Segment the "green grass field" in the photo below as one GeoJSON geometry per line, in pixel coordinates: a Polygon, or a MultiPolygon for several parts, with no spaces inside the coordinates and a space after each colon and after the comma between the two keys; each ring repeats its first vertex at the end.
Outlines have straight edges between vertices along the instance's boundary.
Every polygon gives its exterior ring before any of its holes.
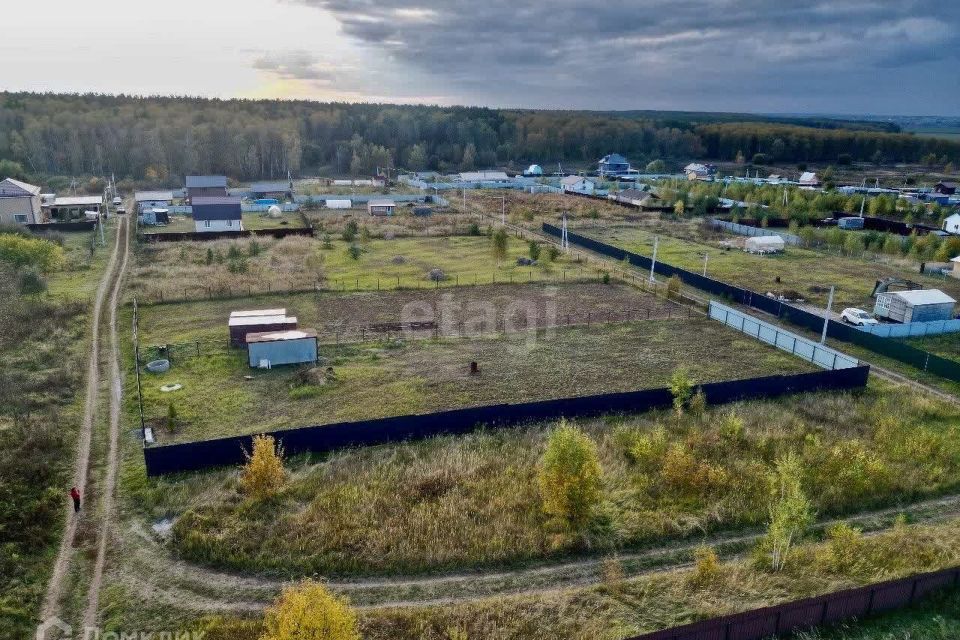
{"type": "MultiPolygon", "coordinates": [[[[243,228],[248,230],[263,229],[288,228],[303,228],[303,222],[298,213],[284,213],[281,218],[271,218],[259,212],[243,212],[242,217],[243,228]]],[[[158,233],[173,233],[196,232],[195,221],[191,216],[174,214],[170,216],[170,223],[162,226],[142,226],[139,230],[145,234],[158,233]]]]}
{"type": "MultiPolygon", "coordinates": [[[[920,282],[929,288],[938,288],[960,300],[960,280],[924,277],[889,265],[869,262],[788,246],[783,254],[762,256],[749,254],[737,249],[724,250],[716,246],[660,235],[657,260],[700,273],[704,265],[704,254],[708,254],[707,271],[708,276],[762,293],[792,290],[800,293],[811,305],[826,306],[829,285],[835,285],[834,312],[853,305],[872,312],[873,300],[870,296],[877,279],[890,276],[904,277],[920,282]]],[[[584,234],[649,257],[653,253],[654,234],[647,230],[622,225],[581,229],[584,234]]]]}
{"type": "Polygon", "coordinates": [[[508,238],[508,257],[499,262],[493,255],[490,238],[483,236],[458,236],[454,237],[415,237],[371,240],[357,243],[362,250],[356,259],[348,252],[350,244],[337,237],[327,246],[322,240],[304,237],[288,237],[283,239],[221,240],[207,242],[153,243],[139,246],[136,266],[132,268],[126,295],[151,300],[207,297],[212,293],[300,289],[313,289],[318,283],[322,288],[351,290],[358,289],[424,288],[438,285],[428,277],[431,270],[440,268],[445,276],[439,286],[537,281],[541,280],[560,281],[564,278],[597,277],[595,272],[562,256],[552,263],[544,254],[537,266],[518,266],[517,258],[528,255],[528,244],[514,237],[508,238]]]}
{"type": "MultiPolygon", "coordinates": [[[[812,370],[811,366],[781,351],[768,347],[710,320],[696,318],[677,321],[648,321],[615,325],[563,328],[491,338],[422,340],[321,347],[321,368],[333,366],[335,379],[301,378],[296,367],[254,370],[247,365],[245,351],[201,347],[202,355],[174,354],[170,372],[143,375],[144,411],[156,427],[159,442],[183,441],[325,423],[433,411],[460,407],[662,387],[676,368],[685,364],[698,382],[812,370]],[[180,423],[172,433],[163,426],[170,402],[175,405],[180,423]],[[182,384],[184,389],[166,394],[159,387],[169,384],[182,384]],[[483,373],[471,377],[467,365],[476,360],[483,373]]],[[[140,324],[147,332],[152,320],[145,312],[140,324]]],[[[170,312],[166,306],[149,310],[162,315],[170,312]]],[[[181,318],[187,309],[174,307],[181,318]]]]}
{"type": "Polygon", "coordinates": [[[949,359],[960,361],[960,334],[956,333],[918,338],[914,338],[906,340],[907,344],[949,359]]]}

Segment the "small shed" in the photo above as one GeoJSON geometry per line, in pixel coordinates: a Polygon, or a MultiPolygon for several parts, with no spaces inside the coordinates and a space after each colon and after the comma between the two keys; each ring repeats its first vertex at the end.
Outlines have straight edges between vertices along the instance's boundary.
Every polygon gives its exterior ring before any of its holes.
{"type": "Polygon", "coordinates": [[[247,349],[249,366],[259,368],[270,368],[281,365],[311,363],[316,362],[318,353],[318,343],[316,331],[311,329],[297,329],[293,330],[251,333],[247,334],[247,349]]]}
{"type": "Polygon", "coordinates": [[[248,334],[255,333],[285,331],[297,328],[297,317],[286,316],[286,309],[267,309],[263,310],[249,310],[232,312],[228,323],[231,346],[237,347],[244,346],[248,334]]]}
{"type": "Polygon", "coordinates": [[[349,199],[325,199],[325,207],[332,209],[350,209],[352,206],[352,201],[349,199]]]}
{"type": "Polygon", "coordinates": [[[864,219],[860,217],[843,217],[838,220],[838,228],[845,230],[860,230],[864,228],[864,219]]]}
{"type": "Polygon", "coordinates": [[[419,205],[413,207],[412,211],[414,216],[429,216],[433,214],[433,209],[428,206],[419,205]]]}
{"type": "Polygon", "coordinates": [[[960,255],[951,259],[950,261],[952,264],[951,271],[950,269],[949,273],[952,277],[960,279],[960,255]]]}
{"type": "Polygon", "coordinates": [[[391,216],[395,214],[396,205],[393,200],[372,200],[368,202],[368,211],[370,215],[379,216],[391,216]]]}
{"type": "Polygon", "coordinates": [[[771,235],[767,236],[759,236],[747,238],[744,249],[747,253],[762,254],[776,253],[784,251],[785,245],[784,239],[776,235],[771,235]]]}
{"type": "Polygon", "coordinates": [[[953,310],[956,300],[940,290],[934,289],[889,292],[878,294],[875,305],[874,313],[877,317],[903,323],[916,322],[926,322],[951,319],[953,315],[953,310]]]}

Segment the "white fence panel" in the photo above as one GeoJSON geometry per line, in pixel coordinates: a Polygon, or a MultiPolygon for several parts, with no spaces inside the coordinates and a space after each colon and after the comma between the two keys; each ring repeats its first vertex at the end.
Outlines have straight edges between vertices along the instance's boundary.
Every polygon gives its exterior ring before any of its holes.
{"type": "Polygon", "coordinates": [[[709,307],[710,317],[773,346],[827,369],[839,369],[855,367],[860,364],[857,359],[737,310],[711,300],[709,307]]]}

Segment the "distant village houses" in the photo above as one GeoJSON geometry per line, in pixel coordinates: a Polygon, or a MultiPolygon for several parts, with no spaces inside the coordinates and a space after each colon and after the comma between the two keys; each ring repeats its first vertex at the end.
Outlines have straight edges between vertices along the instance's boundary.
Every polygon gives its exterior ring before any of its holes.
{"type": "Polygon", "coordinates": [[[798,181],[799,187],[813,188],[817,188],[821,186],[821,183],[816,173],[807,171],[802,173],[798,181]]]}
{"type": "Polygon", "coordinates": [[[949,195],[953,195],[956,193],[958,185],[956,182],[948,181],[944,181],[942,182],[938,182],[934,187],[934,192],[940,194],[949,195]]]}
{"type": "Polygon", "coordinates": [[[609,176],[614,177],[630,173],[632,170],[629,161],[624,157],[616,152],[603,157],[598,163],[598,176],[605,177],[609,176]]]}
{"type": "Polygon", "coordinates": [[[691,163],[684,168],[684,172],[689,180],[710,180],[717,172],[716,168],[713,164],[691,163]]]}

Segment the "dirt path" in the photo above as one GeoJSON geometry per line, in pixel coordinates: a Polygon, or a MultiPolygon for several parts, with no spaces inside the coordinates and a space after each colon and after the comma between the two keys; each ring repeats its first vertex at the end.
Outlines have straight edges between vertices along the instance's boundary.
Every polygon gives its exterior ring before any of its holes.
{"type": "Polygon", "coordinates": [[[118,303],[129,256],[130,235],[126,218],[122,218],[118,232],[122,247],[122,258],[114,282],[109,302],[109,331],[110,339],[109,362],[110,391],[109,396],[109,445],[105,480],[101,496],[101,508],[98,546],[94,569],[88,589],[87,606],[83,619],[83,628],[89,628],[95,626],[108,541],[112,531],[111,522],[113,517],[118,461],[119,429],[121,409],[122,381],[119,363],[119,340],[117,326],[118,303]]]}
{"type": "MultiPolygon", "coordinates": [[[[349,597],[354,606],[364,609],[399,607],[418,607],[475,601],[492,597],[544,593],[602,583],[604,557],[592,557],[579,560],[567,560],[512,570],[475,571],[427,576],[326,581],[330,588],[349,597]]],[[[125,556],[128,560],[122,572],[124,582],[139,593],[152,593],[160,601],[189,611],[256,611],[266,606],[289,581],[221,572],[175,559],[141,526],[134,524],[127,529],[125,556]]],[[[628,578],[688,567],[690,553],[701,544],[710,544],[724,557],[735,558],[763,536],[760,530],[745,533],[717,535],[698,542],[680,541],[660,547],[616,555],[628,578]]],[[[960,514],[960,494],[926,500],[910,505],[875,510],[818,523],[815,529],[822,529],[840,521],[876,530],[884,529],[900,513],[908,513],[917,521],[935,522],[960,514]]]]}
{"type": "MultiPolygon", "coordinates": [[[[91,341],[88,354],[87,385],[83,418],[77,443],[72,484],[80,489],[82,495],[86,496],[87,482],[89,471],[93,425],[96,412],[99,383],[100,326],[104,299],[115,270],[120,251],[122,233],[118,231],[108,266],[96,291],[91,317],[91,341]]],[[[40,612],[40,619],[45,620],[60,613],[60,601],[64,588],[64,582],[69,569],[78,525],[80,518],[74,514],[71,506],[65,498],[66,523],[55,563],[48,583],[47,590],[40,612]]],[[[120,218],[120,226],[124,228],[125,218],[120,218]]]]}

